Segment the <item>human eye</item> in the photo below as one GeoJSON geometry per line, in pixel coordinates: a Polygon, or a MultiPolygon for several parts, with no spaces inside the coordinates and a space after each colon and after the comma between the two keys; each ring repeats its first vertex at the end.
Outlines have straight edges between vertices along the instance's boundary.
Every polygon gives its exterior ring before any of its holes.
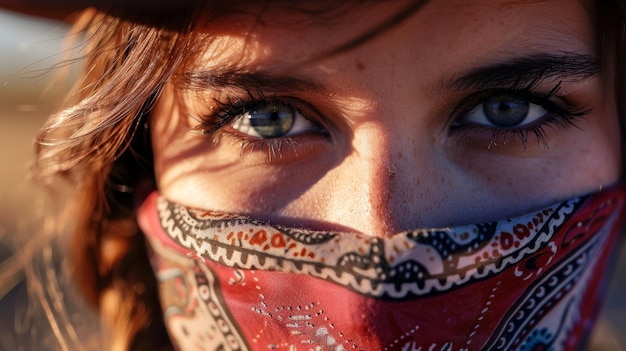
{"type": "Polygon", "coordinates": [[[328,128],[323,127],[321,121],[325,119],[309,104],[297,98],[289,96],[277,96],[267,97],[262,93],[254,94],[247,92],[241,97],[228,97],[222,101],[215,98],[212,113],[194,119],[202,123],[192,128],[191,132],[229,137],[241,144],[242,152],[266,151],[270,155],[270,159],[283,158],[283,152],[282,145],[287,144],[291,146],[287,148],[297,156],[299,147],[304,147],[308,141],[329,138],[328,128]]]}
{"type": "Polygon", "coordinates": [[[489,126],[496,128],[518,128],[527,126],[539,120],[548,113],[543,106],[533,103],[524,97],[513,93],[506,92],[489,96],[466,115],[463,120],[466,123],[489,126]]]}
{"type": "Polygon", "coordinates": [[[286,103],[278,102],[259,102],[248,111],[244,113],[234,121],[231,125],[233,129],[248,136],[261,139],[271,139],[285,137],[289,137],[308,132],[317,132],[319,128],[309,120],[297,109],[286,103]]]}
{"type": "Polygon", "coordinates": [[[450,128],[451,133],[460,132],[489,132],[489,147],[507,144],[512,145],[518,138],[522,143],[523,147],[527,149],[529,137],[535,136],[539,144],[548,149],[547,134],[545,128],[549,126],[564,128],[571,126],[576,126],[576,121],[592,111],[559,95],[560,83],[546,93],[535,92],[533,85],[522,89],[500,89],[477,93],[472,95],[463,102],[458,110],[463,111],[452,124],[450,128]]]}

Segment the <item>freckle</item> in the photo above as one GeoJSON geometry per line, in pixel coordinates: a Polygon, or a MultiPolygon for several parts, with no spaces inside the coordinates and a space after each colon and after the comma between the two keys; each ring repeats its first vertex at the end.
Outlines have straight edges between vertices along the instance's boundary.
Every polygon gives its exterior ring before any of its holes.
{"type": "Polygon", "coordinates": [[[363,62],[357,59],[356,62],[355,67],[356,65],[356,67],[359,71],[363,71],[365,68],[365,66],[363,62]]]}

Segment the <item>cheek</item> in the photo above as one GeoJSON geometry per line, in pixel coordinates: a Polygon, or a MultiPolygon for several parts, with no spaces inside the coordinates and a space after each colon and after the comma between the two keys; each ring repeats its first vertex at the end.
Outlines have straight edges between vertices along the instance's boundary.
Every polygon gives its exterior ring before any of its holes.
{"type": "Polygon", "coordinates": [[[461,192],[458,203],[467,209],[458,211],[466,215],[466,220],[489,220],[522,213],[528,210],[598,190],[613,184],[620,180],[621,160],[621,143],[616,115],[610,104],[599,104],[596,111],[576,123],[576,127],[569,127],[564,130],[556,129],[547,129],[547,144],[533,147],[513,153],[499,153],[496,146],[490,151],[485,149],[476,151],[461,153],[462,157],[450,156],[454,163],[455,168],[461,167],[461,172],[457,174],[457,181],[468,185],[461,192]]]}
{"type": "Polygon", "coordinates": [[[598,106],[585,120],[580,123],[579,128],[575,129],[563,143],[557,145],[564,159],[563,163],[571,166],[565,169],[572,172],[561,172],[563,179],[573,184],[577,184],[580,189],[590,191],[596,189],[589,189],[587,184],[594,184],[599,188],[609,185],[621,179],[622,159],[622,138],[619,119],[615,106],[615,102],[609,94],[600,95],[599,102],[594,106],[598,106]]]}

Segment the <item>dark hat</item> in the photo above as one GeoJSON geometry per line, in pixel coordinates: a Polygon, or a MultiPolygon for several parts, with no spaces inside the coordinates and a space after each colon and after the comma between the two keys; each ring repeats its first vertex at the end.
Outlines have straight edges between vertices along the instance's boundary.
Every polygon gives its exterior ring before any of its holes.
{"type": "Polygon", "coordinates": [[[195,5],[201,4],[201,1],[183,0],[174,1],[170,0],[61,0],[57,1],[43,0],[0,0],[0,9],[3,9],[29,15],[60,20],[68,20],[72,14],[88,8],[94,8],[114,14],[125,14],[136,18],[141,17],[141,13],[148,14],[173,14],[187,12],[195,5]]]}
{"type": "Polygon", "coordinates": [[[62,20],[66,18],[73,13],[88,7],[90,1],[70,0],[58,1],[34,0],[0,0],[0,9],[8,10],[34,16],[50,18],[62,20]]]}

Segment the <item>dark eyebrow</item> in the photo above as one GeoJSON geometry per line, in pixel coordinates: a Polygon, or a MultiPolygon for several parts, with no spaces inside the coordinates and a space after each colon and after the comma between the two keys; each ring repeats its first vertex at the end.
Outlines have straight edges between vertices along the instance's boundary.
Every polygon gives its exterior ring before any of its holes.
{"type": "MultiPolygon", "coordinates": [[[[473,69],[462,76],[451,80],[444,84],[444,88],[462,91],[521,87],[544,80],[556,79],[560,81],[568,81],[572,82],[581,81],[600,74],[601,70],[600,60],[596,56],[569,52],[562,52],[555,54],[541,53],[473,69]]],[[[176,76],[176,80],[183,88],[194,91],[224,89],[237,89],[254,91],[273,92],[300,91],[325,91],[323,85],[317,81],[252,69],[222,68],[220,69],[189,71],[176,76]]]]}
{"type": "Polygon", "coordinates": [[[445,84],[445,88],[457,90],[481,90],[508,87],[513,88],[535,83],[545,80],[555,80],[571,82],[578,82],[592,77],[601,73],[601,66],[600,61],[596,56],[569,52],[560,52],[556,54],[541,53],[514,59],[510,61],[477,68],[445,84]]]}
{"type": "Polygon", "coordinates": [[[217,70],[211,70],[187,72],[177,76],[176,80],[184,89],[195,90],[238,89],[253,91],[272,92],[303,91],[320,91],[324,90],[322,84],[316,81],[262,71],[258,71],[237,69],[221,69],[217,70]]]}

